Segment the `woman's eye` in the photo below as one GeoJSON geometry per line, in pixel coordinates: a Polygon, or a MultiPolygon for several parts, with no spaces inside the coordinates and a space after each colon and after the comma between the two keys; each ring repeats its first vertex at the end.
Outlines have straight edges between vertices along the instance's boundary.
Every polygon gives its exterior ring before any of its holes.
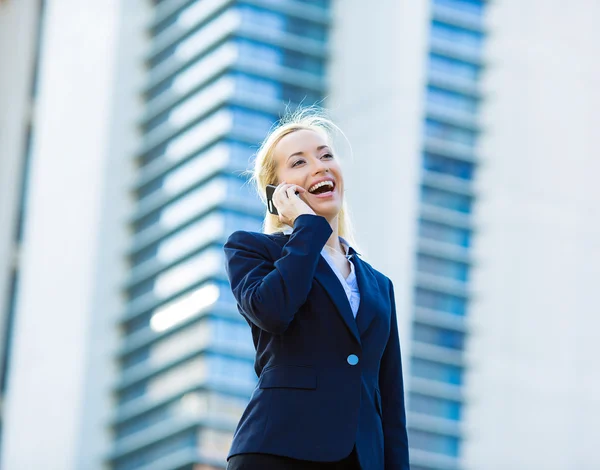
{"type": "Polygon", "coordinates": [[[304,163],[304,160],[300,159],[293,163],[292,167],[294,167],[298,165],[296,164],[303,163],[304,163]]]}
{"type": "Polygon", "coordinates": [[[323,158],[333,158],[333,155],[331,154],[326,154],[321,157],[323,158]]]}

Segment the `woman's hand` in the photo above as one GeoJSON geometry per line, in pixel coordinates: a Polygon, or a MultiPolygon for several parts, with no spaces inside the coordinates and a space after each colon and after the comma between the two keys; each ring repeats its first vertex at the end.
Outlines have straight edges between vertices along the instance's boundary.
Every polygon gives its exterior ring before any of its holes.
{"type": "Polygon", "coordinates": [[[279,214],[279,221],[293,227],[294,221],[299,215],[306,214],[316,215],[312,208],[301,198],[302,194],[306,193],[306,189],[294,184],[288,184],[284,181],[279,184],[273,194],[273,202],[279,214]],[[295,195],[297,191],[299,194],[295,195]]]}

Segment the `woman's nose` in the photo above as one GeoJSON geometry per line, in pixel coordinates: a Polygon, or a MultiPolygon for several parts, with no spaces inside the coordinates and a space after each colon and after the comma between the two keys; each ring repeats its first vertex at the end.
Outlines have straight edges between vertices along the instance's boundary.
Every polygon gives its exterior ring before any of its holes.
{"type": "Polygon", "coordinates": [[[317,159],[313,167],[313,173],[317,174],[321,172],[328,171],[328,167],[327,163],[322,161],[323,160],[317,159]]]}

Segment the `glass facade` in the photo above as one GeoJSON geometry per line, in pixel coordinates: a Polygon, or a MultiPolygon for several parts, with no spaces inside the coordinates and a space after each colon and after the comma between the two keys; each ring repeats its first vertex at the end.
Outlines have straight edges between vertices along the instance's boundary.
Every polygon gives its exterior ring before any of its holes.
{"type": "Polygon", "coordinates": [[[223,468],[236,424],[257,382],[253,366],[254,351],[249,327],[238,312],[227,282],[222,246],[227,235],[237,229],[260,231],[264,208],[242,176],[257,146],[284,109],[282,104],[312,103],[323,98],[329,1],[303,2],[296,0],[263,1],[199,0],[194,1],[162,0],[154,4],[154,18],[148,29],[151,40],[147,61],[147,82],[142,92],[145,103],[142,144],[136,157],[138,168],[134,191],[137,203],[131,218],[130,274],[125,288],[128,304],[120,319],[122,338],[118,354],[119,380],[114,389],[116,410],[111,424],[115,441],[109,460],[113,470],[133,470],[151,468],[204,469],[223,468]]]}
{"type": "Polygon", "coordinates": [[[476,147],[479,131],[477,124],[481,98],[478,89],[482,68],[482,52],[485,39],[483,24],[485,0],[432,0],[427,73],[421,179],[420,215],[417,226],[417,244],[412,333],[410,391],[408,397],[409,439],[414,467],[431,470],[461,467],[459,461],[463,437],[460,426],[465,406],[462,389],[464,381],[464,351],[467,334],[465,319],[470,310],[469,282],[472,266],[471,249],[474,233],[471,215],[475,200],[474,185],[478,165],[476,147]]]}

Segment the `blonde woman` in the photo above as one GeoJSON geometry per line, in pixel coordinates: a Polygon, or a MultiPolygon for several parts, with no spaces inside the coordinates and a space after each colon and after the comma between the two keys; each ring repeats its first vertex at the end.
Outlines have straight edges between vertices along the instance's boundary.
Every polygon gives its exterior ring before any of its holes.
{"type": "Polygon", "coordinates": [[[225,246],[227,272],[239,310],[251,327],[256,352],[255,369],[260,380],[236,429],[228,460],[228,470],[315,469],[409,470],[401,358],[393,286],[389,279],[360,258],[355,249],[344,199],[344,178],[332,141],[333,123],[312,111],[296,113],[285,119],[268,136],[257,153],[253,179],[262,197],[268,184],[277,185],[272,199],[279,215],[266,214],[263,233],[237,231],[230,236],[225,246]]]}

